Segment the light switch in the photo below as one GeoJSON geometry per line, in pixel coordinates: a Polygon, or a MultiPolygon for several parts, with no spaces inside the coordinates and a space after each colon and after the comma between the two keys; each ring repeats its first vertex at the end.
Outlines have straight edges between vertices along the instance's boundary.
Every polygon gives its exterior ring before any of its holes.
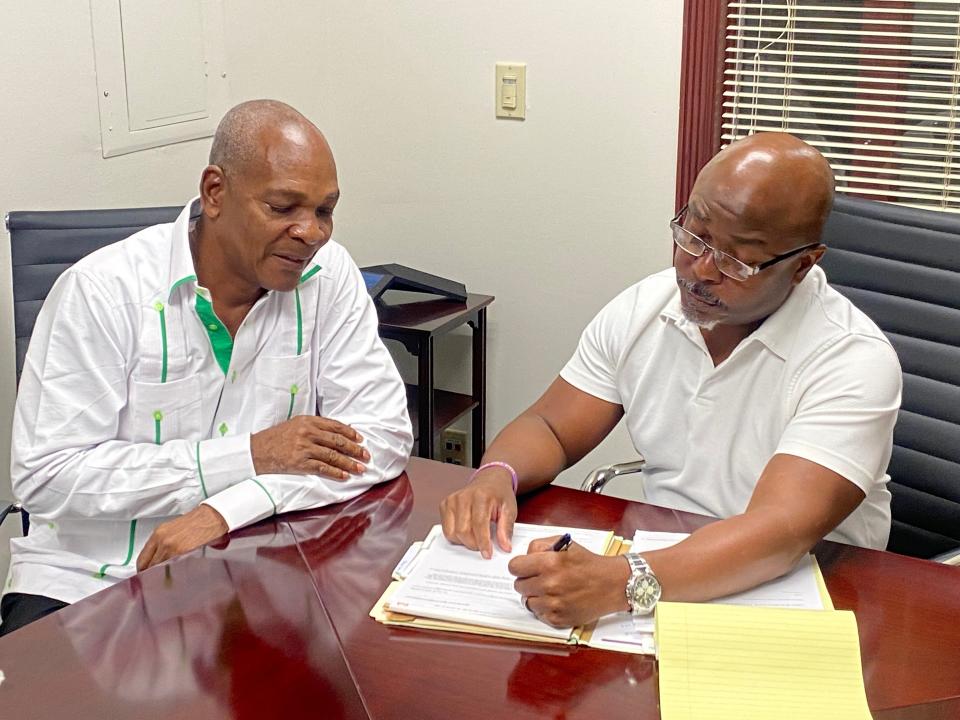
{"type": "Polygon", "coordinates": [[[517,105],[517,98],[516,77],[510,76],[505,76],[503,80],[501,106],[505,109],[516,109],[517,105]]]}
{"type": "Polygon", "coordinates": [[[521,119],[525,119],[525,79],[526,65],[522,63],[496,63],[496,93],[495,100],[497,117],[521,119]]]}

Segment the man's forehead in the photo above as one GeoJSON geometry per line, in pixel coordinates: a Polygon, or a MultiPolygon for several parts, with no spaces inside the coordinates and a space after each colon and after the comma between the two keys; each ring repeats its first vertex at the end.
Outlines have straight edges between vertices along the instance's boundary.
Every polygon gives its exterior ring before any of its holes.
{"type": "Polygon", "coordinates": [[[335,164],[330,150],[319,133],[310,133],[308,129],[294,127],[290,129],[277,128],[261,134],[257,157],[247,164],[245,175],[248,182],[265,185],[278,190],[304,190],[304,183],[323,185],[320,189],[312,188],[311,193],[321,192],[327,194],[337,190],[337,176],[335,164]]]}
{"type": "Polygon", "coordinates": [[[289,127],[262,134],[261,157],[270,165],[297,165],[302,163],[313,164],[320,162],[332,163],[332,156],[328,147],[320,134],[301,127],[289,127]]]}
{"type": "Polygon", "coordinates": [[[707,188],[697,188],[690,198],[688,206],[688,213],[697,219],[707,222],[715,221],[740,225],[746,228],[762,227],[767,214],[749,193],[744,193],[732,188],[720,188],[714,192],[707,188]]]}
{"type": "Polygon", "coordinates": [[[778,219],[773,209],[729,195],[712,196],[698,193],[691,196],[688,213],[693,219],[710,227],[713,232],[721,232],[724,236],[741,244],[763,246],[770,242],[771,237],[778,234],[778,219]]]}

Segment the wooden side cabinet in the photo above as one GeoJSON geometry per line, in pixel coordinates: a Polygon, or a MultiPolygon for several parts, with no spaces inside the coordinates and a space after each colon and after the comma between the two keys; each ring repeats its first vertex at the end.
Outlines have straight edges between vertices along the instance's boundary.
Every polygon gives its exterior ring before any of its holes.
{"type": "Polygon", "coordinates": [[[377,303],[381,338],[399,341],[418,360],[418,383],[407,386],[408,406],[417,444],[416,455],[435,460],[439,437],[443,430],[468,413],[472,413],[471,424],[472,466],[477,467],[485,449],[486,391],[486,310],[495,298],[489,295],[469,294],[466,303],[443,299],[435,299],[398,304],[377,303]],[[434,339],[468,323],[472,330],[472,390],[470,395],[434,388],[434,339]]]}

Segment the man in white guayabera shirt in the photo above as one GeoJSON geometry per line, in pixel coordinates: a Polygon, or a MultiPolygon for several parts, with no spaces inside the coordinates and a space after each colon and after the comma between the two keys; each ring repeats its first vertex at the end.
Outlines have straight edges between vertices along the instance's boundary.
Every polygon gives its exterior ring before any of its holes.
{"type": "Polygon", "coordinates": [[[358,269],[344,248],[330,239],[339,191],[335,162],[324,136],[309,120],[284,103],[260,99],[230,109],[218,127],[196,199],[188,203],[174,223],[151,227],[82,259],[59,278],[38,317],[20,383],[13,428],[12,479],[15,494],[32,517],[29,535],[11,542],[11,566],[4,590],[1,632],[7,632],[143,570],[273,514],[344,501],[403,471],[413,443],[402,381],[378,334],[377,317],[358,269]]]}

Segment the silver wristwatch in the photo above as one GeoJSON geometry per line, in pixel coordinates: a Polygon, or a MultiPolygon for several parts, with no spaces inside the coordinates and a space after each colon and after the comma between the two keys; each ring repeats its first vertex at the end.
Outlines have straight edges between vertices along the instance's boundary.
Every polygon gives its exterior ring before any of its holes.
{"type": "Polygon", "coordinates": [[[624,556],[630,566],[631,574],[626,585],[625,593],[632,615],[637,616],[651,615],[661,595],[661,586],[646,560],[639,554],[629,553],[624,556]]]}

